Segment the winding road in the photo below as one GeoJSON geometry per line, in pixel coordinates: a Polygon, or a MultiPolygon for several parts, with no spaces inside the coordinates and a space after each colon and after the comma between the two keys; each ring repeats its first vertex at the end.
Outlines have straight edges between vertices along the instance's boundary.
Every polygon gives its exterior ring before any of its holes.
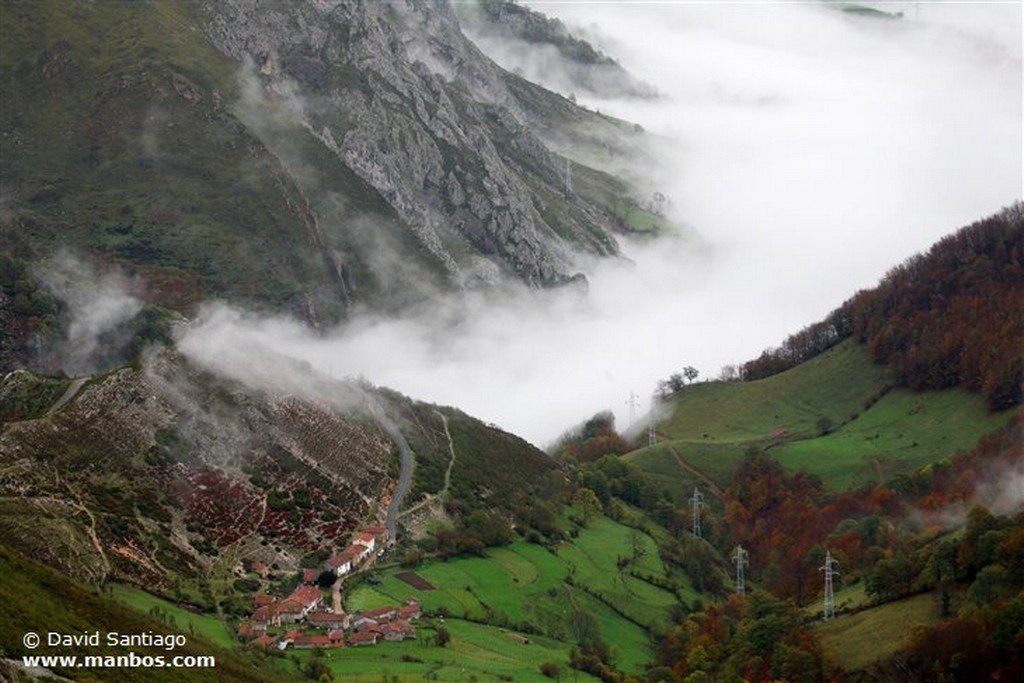
{"type": "Polygon", "coordinates": [[[368,407],[373,417],[398,446],[400,457],[400,470],[397,487],[387,510],[386,519],[386,526],[390,545],[396,541],[397,519],[402,502],[411,484],[414,464],[409,446],[396,424],[387,417],[381,405],[373,395],[367,394],[368,407]]]}

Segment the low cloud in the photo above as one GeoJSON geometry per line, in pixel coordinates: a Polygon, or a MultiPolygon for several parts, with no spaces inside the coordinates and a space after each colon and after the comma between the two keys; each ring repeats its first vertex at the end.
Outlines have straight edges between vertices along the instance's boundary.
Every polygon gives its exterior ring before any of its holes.
{"type": "Polygon", "coordinates": [[[84,374],[98,370],[98,357],[107,349],[101,348],[101,340],[107,345],[103,337],[131,318],[142,309],[142,302],[131,293],[133,283],[118,272],[101,273],[92,265],[67,252],[61,252],[41,263],[36,270],[39,278],[66,307],[68,317],[66,338],[59,343],[56,350],[58,358],[57,365],[72,374],[84,374]]]}
{"type": "Polygon", "coordinates": [[[630,390],[646,398],[660,380],[690,364],[711,377],[724,365],[743,362],[832,310],[860,288],[873,286],[890,268],[958,228],[997,211],[1022,196],[1020,5],[922,5],[917,16],[912,2],[884,8],[905,13],[902,20],[873,20],[806,3],[656,3],[538,3],[537,9],[584,28],[600,49],[665,96],[655,101],[585,99],[584,105],[640,123],[658,139],[664,163],[650,171],[657,184],[639,193],[666,192],[679,221],[693,225],[701,238],[670,238],[640,245],[623,240],[624,258],[583,264],[591,285],[587,296],[569,290],[504,292],[499,296],[461,294],[395,318],[363,314],[339,329],[316,335],[289,319],[252,317],[223,307],[208,307],[181,344],[192,355],[210,354],[211,366],[265,383],[291,381],[246,357],[252,344],[335,377],[362,377],[424,400],[453,405],[543,445],[597,411],[614,410],[620,427],[628,427],[630,390]]]}

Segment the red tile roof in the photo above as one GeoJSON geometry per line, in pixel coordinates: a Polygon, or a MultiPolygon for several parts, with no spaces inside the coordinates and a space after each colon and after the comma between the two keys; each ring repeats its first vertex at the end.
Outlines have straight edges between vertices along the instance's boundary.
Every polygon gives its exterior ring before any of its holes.
{"type": "Polygon", "coordinates": [[[277,604],[278,613],[292,615],[302,613],[305,607],[301,602],[293,598],[290,597],[277,604]]]}
{"type": "Polygon", "coordinates": [[[289,595],[288,600],[293,600],[305,607],[315,604],[323,600],[323,594],[317,587],[304,585],[298,587],[289,595]]]}
{"type": "Polygon", "coordinates": [[[259,607],[268,605],[276,602],[276,597],[266,594],[262,593],[254,596],[254,603],[259,607]]]}
{"type": "Polygon", "coordinates": [[[268,622],[276,618],[279,612],[279,606],[277,603],[260,607],[253,612],[251,619],[254,622],[268,622]]]}
{"type": "Polygon", "coordinates": [[[315,612],[308,615],[308,619],[311,624],[316,625],[343,623],[347,616],[343,613],[315,612]]]}
{"type": "Polygon", "coordinates": [[[263,647],[268,647],[271,645],[273,645],[276,639],[272,636],[264,635],[250,642],[250,646],[263,647]]]}
{"type": "Polygon", "coordinates": [[[386,606],[361,612],[360,616],[366,617],[378,621],[386,621],[394,617],[397,611],[395,607],[388,607],[386,606]]]}
{"type": "Polygon", "coordinates": [[[416,605],[406,605],[398,608],[397,612],[397,616],[402,619],[409,619],[417,617],[421,614],[421,609],[418,604],[416,605]]]}
{"type": "Polygon", "coordinates": [[[378,639],[378,633],[364,632],[362,633],[353,633],[349,635],[348,640],[350,645],[359,645],[376,644],[378,639]]]}

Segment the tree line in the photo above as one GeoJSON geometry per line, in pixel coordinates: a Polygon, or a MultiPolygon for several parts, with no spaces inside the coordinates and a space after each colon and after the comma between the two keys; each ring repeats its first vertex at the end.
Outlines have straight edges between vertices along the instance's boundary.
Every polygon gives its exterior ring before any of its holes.
{"type": "Polygon", "coordinates": [[[858,292],[826,317],[786,339],[780,347],[767,350],[741,367],[741,378],[746,381],[768,377],[801,364],[851,336],[866,344],[874,361],[891,367],[897,384],[916,390],[939,389],[960,386],[982,394],[991,410],[1001,410],[1021,403],[1024,367],[1019,346],[1024,336],[1024,205],[1018,202],[996,215],[978,221],[938,241],[927,253],[915,255],[888,272],[876,288],[858,292]]]}

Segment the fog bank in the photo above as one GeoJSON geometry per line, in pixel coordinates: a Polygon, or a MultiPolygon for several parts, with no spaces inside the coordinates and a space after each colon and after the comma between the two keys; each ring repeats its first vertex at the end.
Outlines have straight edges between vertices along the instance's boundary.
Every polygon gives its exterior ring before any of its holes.
{"type": "Polygon", "coordinates": [[[577,92],[581,104],[637,122],[662,139],[666,161],[644,192],[663,191],[671,197],[675,220],[694,225],[702,239],[666,239],[645,245],[624,243],[625,260],[580,264],[590,278],[590,291],[523,292],[497,300],[468,295],[394,320],[365,316],[326,335],[316,337],[292,320],[255,317],[219,306],[208,307],[190,332],[190,354],[239,353],[249,343],[308,363],[327,375],[361,377],[421,399],[455,406],[544,446],[573,424],[604,408],[615,411],[620,429],[628,426],[630,390],[647,399],[658,380],[691,364],[708,378],[726,364],[742,363],[838,306],[857,289],[874,285],[888,269],[961,226],[995,212],[1021,196],[1021,5],[922,5],[884,6],[905,13],[900,21],[853,16],[813,3],[532,3],[528,4],[584,31],[604,51],[666,96],[657,101],[597,100],[577,92]]]}

